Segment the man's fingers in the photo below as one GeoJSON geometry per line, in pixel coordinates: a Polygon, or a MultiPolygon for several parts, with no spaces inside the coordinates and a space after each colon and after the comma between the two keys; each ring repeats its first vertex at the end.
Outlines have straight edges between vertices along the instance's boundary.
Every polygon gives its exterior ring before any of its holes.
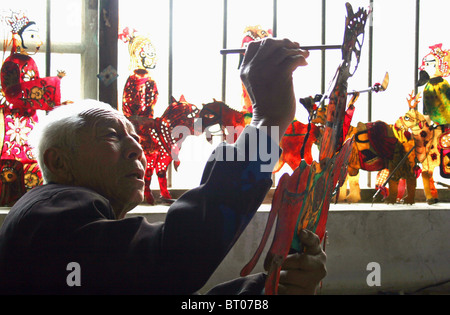
{"type": "Polygon", "coordinates": [[[253,41],[252,43],[251,41],[247,47],[244,57],[241,67],[242,67],[250,62],[255,56],[258,51],[261,44],[261,41],[253,41]]]}
{"type": "MultiPolygon", "coordinates": [[[[283,59],[292,54],[296,54],[301,53],[306,59],[309,54],[309,52],[300,49],[300,45],[298,43],[290,41],[289,39],[283,39],[283,40],[271,38],[266,38],[256,41],[250,42],[247,48],[244,59],[244,63],[248,63],[252,59],[263,61],[269,59],[277,61],[277,57],[281,55],[283,59]]],[[[279,60],[278,63],[279,63],[283,60],[279,60]]]]}
{"type": "Polygon", "coordinates": [[[282,270],[297,270],[295,269],[309,270],[311,271],[325,269],[326,260],[326,256],[325,252],[321,251],[314,255],[304,253],[300,254],[292,254],[287,256],[282,265],[282,270]]]}
{"type": "Polygon", "coordinates": [[[245,78],[249,64],[258,64],[261,66],[266,66],[269,71],[273,71],[274,68],[278,68],[281,73],[291,73],[298,67],[307,65],[306,59],[309,55],[308,51],[300,49],[300,45],[287,39],[264,38],[261,40],[250,42],[245,53],[241,68],[241,79],[245,78]]]}
{"type": "Polygon", "coordinates": [[[321,280],[325,277],[327,273],[325,265],[325,253],[314,256],[308,255],[304,254],[299,254],[289,255],[283,264],[283,268],[280,272],[279,289],[279,294],[314,294],[317,287],[321,280]]]}
{"type": "Polygon", "coordinates": [[[306,270],[281,270],[280,275],[280,284],[285,285],[289,285],[301,287],[306,288],[311,287],[315,287],[326,275],[326,270],[318,270],[313,272],[306,270]]]}
{"type": "Polygon", "coordinates": [[[273,59],[274,60],[274,64],[278,65],[282,65],[287,60],[292,60],[296,58],[300,58],[304,60],[306,63],[306,59],[309,55],[309,52],[305,50],[289,48],[284,47],[280,47],[274,54],[275,55],[273,59]]]}
{"type": "Polygon", "coordinates": [[[320,253],[322,250],[320,244],[320,240],[318,236],[314,233],[308,230],[304,229],[302,229],[299,234],[299,237],[300,241],[304,247],[304,253],[314,255],[320,253]]]}
{"type": "Polygon", "coordinates": [[[288,39],[281,39],[283,40],[270,38],[265,38],[261,40],[260,48],[257,55],[255,56],[258,60],[263,61],[269,58],[274,58],[274,53],[279,54],[279,49],[283,48],[287,50],[292,49],[299,49],[299,43],[293,42],[288,39]]]}
{"type": "Polygon", "coordinates": [[[308,65],[308,62],[307,62],[305,57],[301,54],[296,55],[292,56],[291,56],[285,59],[283,63],[280,66],[280,67],[285,68],[291,73],[299,67],[308,65]]]}

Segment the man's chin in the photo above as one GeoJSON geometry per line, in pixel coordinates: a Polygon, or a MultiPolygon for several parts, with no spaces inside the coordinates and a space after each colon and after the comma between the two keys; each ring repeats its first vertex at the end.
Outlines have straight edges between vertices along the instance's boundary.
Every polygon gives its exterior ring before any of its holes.
{"type": "Polygon", "coordinates": [[[117,212],[113,204],[114,213],[115,212],[118,219],[120,219],[124,218],[126,214],[130,211],[131,211],[141,204],[144,200],[144,196],[143,192],[135,195],[135,197],[128,200],[120,206],[121,211],[119,213],[117,212]]]}

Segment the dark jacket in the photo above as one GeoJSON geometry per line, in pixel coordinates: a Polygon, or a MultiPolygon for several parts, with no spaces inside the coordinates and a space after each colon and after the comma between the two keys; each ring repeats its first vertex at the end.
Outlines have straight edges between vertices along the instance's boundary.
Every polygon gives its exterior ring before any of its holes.
{"type": "MultiPolygon", "coordinates": [[[[108,201],[94,191],[85,188],[50,184],[36,187],[23,196],[11,209],[0,230],[0,293],[113,294],[193,294],[203,286],[230,250],[259,207],[272,183],[270,172],[259,172],[263,162],[258,159],[254,160],[253,148],[244,147],[254,143],[243,138],[234,145],[219,145],[206,165],[200,186],[186,192],[169,208],[165,222],[149,223],[144,217],[133,217],[117,220],[108,201]],[[78,276],[79,286],[72,281],[78,276]]],[[[257,294],[263,289],[264,276],[260,274],[255,276],[222,285],[211,292],[222,294],[257,294]]]]}

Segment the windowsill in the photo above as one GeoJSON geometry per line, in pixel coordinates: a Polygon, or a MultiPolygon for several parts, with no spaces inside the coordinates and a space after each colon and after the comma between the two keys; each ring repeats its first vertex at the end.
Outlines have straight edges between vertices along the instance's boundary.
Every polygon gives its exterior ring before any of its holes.
{"type": "MultiPolygon", "coordinates": [[[[347,202],[336,203],[332,202],[330,205],[330,211],[358,211],[362,209],[372,211],[389,209],[396,210],[432,209],[441,210],[445,210],[449,209],[448,204],[450,201],[450,190],[446,189],[438,189],[439,197],[439,202],[435,204],[429,205],[425,202],[424,194],[422,189],[416,189],[416,201],[415,205],[401,204],[388,205],[381,201],[381,196],[377,197],[376,202],[372,203],[372,197],[375,192],[375,189],[361,189],[361,202],[355,203],[345,203],[347,202]]],[[[143,213],[165,213],[169,206],[169,204],[160,202],[157,196],[159,196],[159,190],[152,190],[154,196],[157,201],[157,205],[151,205],[143,203],[128,213],[130,214],[143,213]]],[[[263,203],[258,211],[270,211],[272,198],[276,188],[272,188],[266,196],[263,203]]],[[[178,198],[188,189],[168,189],[174,199],[178,198]]],[[[7,214],[10,208],[11,207],[0,207],[0,215],[7,214]]]]}
{"type": "MultiPolygon", "coordinates": [[[[375,188],[366,188],[361,190],[361,201],[358,203],[352,205],[359,208],[361,204],[368,204],[370,208],[374,208],[378,205],[382,207],[386,204],[382,201],[381,194],[377,196],[376,201],[372,204],[372,199],[375,192],[375,188]]],[[[450,203],[450,189],[438,189],[439,203],[450,203]]],[[[415,196],[416,203],[424,203],[426,206],[426,200],[423,189],[419,188],[416,191],[416,198],[415,196]]],[[[276,188],[271,188],[267,194],[263,202],[262,206],[266,205],[270,205],[276,188]]],[[[188,189],[169,189],[172,196],[175,199],[179,198],[188,189]]],[[[152,190],[153,195],[158,202],[159,190],[154,189],[156,190],[152,190]]],[[[330,206],[349,205],[348,203],[339,203],[335,205],[333,201],[330,206]]],[[[408,207],[409,205],[396,204],[395,206],[403,206],[408,207]]],[[[142,204],[141,206],[151,206],[150,205],[142,204]]]]}

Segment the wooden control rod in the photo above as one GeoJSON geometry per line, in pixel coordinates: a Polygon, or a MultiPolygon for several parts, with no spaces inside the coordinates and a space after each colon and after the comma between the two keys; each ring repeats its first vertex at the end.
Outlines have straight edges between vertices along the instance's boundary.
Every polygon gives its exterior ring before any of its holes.
{"type": "MultiPolygon", "coordinates": [[[[307,50],[318,50],[337,49],[341,49],[342,47],[342,45],[318,45],[314,46],[304,46],[300,47],[300,49],[307,50]]],[[[224,55],[227,54],[232,54],[245,53],[246,49],[247,48],[240,48],[236,49],[224,49],[220,50],[220,53],[224,55]]]]}

